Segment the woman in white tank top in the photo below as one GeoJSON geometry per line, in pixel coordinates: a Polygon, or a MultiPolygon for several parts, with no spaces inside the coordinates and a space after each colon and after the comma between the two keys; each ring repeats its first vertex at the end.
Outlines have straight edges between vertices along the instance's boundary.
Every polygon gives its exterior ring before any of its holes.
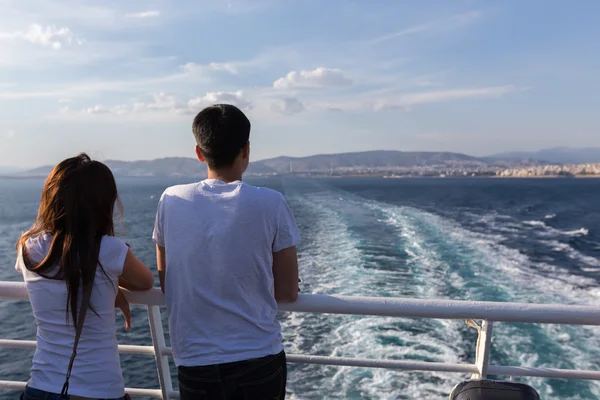
{"type": "Polygon", "coordinates": [[[145,290],[153,287],[154,279],[152,272],[134,256],[126,243],[114,237],[113,217],[115,203],[121,209],[115,181],[110,169],[100,162],[92,161],[85,153],[60,162],[51,172],[44,185],[37,220],[31,229],[22,235],[17,245],[17,258],[16,269],[23,274],[37,326],[37,345],[30,377],[27,387],[21,398],[25,400],[43,399],[52,400],[60,398],[72,353],[83,288],[93,284],[90,299],[68,386],[68,394],[91,399],[123,399],[125,395],[116,338],[115,305],[121,308],[126,318],[126,329],[130,324],[129,306],[118,286],[133,290],[145,290]]]}

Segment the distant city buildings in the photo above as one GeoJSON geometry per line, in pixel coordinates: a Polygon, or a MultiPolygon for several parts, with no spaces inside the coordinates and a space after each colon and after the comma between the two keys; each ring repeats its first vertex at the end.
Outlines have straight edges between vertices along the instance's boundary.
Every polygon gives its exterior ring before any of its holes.
{"type": "Polygon", "coordinates": [[[299,170],[290,166],[288,173],[253,173],[248,176],[275,176],[324,177],[352,177],[352,176],[397,178],[408,177],[462,177],[477,176],[500,177],[558,177],[581,176],[600,176],[600,164],[562,165],[538,165],[507,168],[501,165],[491,165],[481,162],[472,162],[455,161],[433,165],[411,166],[371,166],[331,167],[327,169],[299,170]]]}
{"type": "Polygon", "coordinates": [[[600,163],[594,164],[561,165],[552,165],[536,166],[516,168],[506,169],[498,172],[497,176],[504,177],[536,177],[585,176],[600,176],[600,163]]]}

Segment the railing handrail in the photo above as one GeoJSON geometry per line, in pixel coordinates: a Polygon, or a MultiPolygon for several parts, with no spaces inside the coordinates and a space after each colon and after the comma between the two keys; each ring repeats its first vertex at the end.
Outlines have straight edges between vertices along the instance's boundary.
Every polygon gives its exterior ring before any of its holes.
{"type": "MultiPolygon", "coordinates": [[[[401,298],[394,298],[309,294],[299,294],[297,302],[279,305],[280,311],[379,316],[436,319],[470,319],[500,322],[540,323],[580,325],[600,325],[600,307],[581,305],[542,304],[528,303],[502,302],[401,298]]],[[[135,292],[124,291],[131,304],[151,306],[165,306],[165,297],[158,287],[147,291],[135,292]]],[[[13,299],[28,300],[25,284],[21,282],[0,282],[0,299],[13,299]]]]}

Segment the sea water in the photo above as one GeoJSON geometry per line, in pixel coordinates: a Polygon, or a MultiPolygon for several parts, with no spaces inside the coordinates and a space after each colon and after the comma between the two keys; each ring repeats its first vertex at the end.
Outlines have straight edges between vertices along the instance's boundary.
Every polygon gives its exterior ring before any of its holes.
{"type": "MultiPolygon", "coordinates": [[[[600,270],[600,180],[586,179],[307,179],[275,178],[248,182],[283,191],[295,215],[302,234],[299,256],[303,293],[600,305],[598,282],[600,270]]],[[[460,321],[406,319],[293,313],[280,315],[287,351],[295,353],[369,358],[473,363],[476,332],[460,321]]],[[[298,399],[446,399],[453,385],[469,376],[434,372],[415,372],[289,364],[288,397],[298,399]]],[[[593,327],[495,323],[490,361],[508,365],[599,370],[600,366],[600,329],[593,327]]],[[[118,224],[119,235],[130,243],[135,254],[154,269],[155,257],[151,236],[157,202],[165,186],[191,181],[186,179],[120,178],[118,184],[125,211],[122,225],[118,224]]],[[[14,246],[19,234],[30,226],[36,215],[42,180],[0,180],[0,280],[23,280],[14,270],[14,246]]],[[[35,325],[27,302],[3,301],[0,305],[0,338],[35,339],[35,325]]],[[[599,382],[538,379],[522,379],[535,387],[545,399],[599,399],[599,382]]],[[[126,386],[157,387],[156,368],[152,356],[121,355],[126,386]]],[[[31,361],[31,350],[0,349],[0,380],[27,380],[31,361]]],[[[144,307],[133,307],[133,330],[124,332],[122,316],[118,316],[120,344],[152,344],[144,307]]],[[[0,398],[16,398],[16,392],[0,392],[0,398]]]]}

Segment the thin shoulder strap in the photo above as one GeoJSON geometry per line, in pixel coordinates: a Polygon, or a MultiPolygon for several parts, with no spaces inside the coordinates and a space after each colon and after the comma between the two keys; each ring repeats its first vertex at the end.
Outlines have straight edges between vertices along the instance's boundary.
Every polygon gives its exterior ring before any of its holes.
{"type": "Polygon", "coordinates": [[[78,343],[79,343],[88,307],[91,297],[93,286],[96,270],[94,266],[93,271],[92,279],[87,287],[84,286],[82,292],[82,296],[80,308],[77,320],[76,331],[74,340],[73,349],[66,375],[66,379],[61,392],[61,398],[68,398],[69,381],[77,352],[78,343]]]}

